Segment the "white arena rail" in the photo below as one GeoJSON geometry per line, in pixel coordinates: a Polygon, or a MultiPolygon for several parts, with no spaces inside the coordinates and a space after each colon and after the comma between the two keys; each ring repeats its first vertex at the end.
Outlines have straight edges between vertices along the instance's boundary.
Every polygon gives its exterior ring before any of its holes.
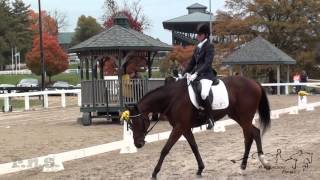
{"type": "Polygon", "coordinates": [[[66,94],[77,94],[78,102],[78,106],[81,106],[81,90],[79,89],[73,89],[71,90],[60,90],[40,91],[34,92],[16,93],[0,94],[0,98],[3,98],[4,100],[4,112],[9,112],[10,104],[9,98],[12,97],[24,97],[25,102],[25,106],[24,110],[28,111],[29,109],[30,111],[30,96],[43,96],[44,100],[44,108],[48,108],[48,96],[49,94],[53,95],[53,94],[57,95],[61,95],[61,107],[66,107],[66,94]]]}
{"type": "MultiPolygon", "coordinates": [[[[289,86],[303,86],[315,88],[319,88],[320,91],[320,82],[310,82],[308,83],[262,83],[261,85],[264,87],[278,87],[285,86],[285,94],[288,95],[289,93],[289,86]]],[[[280,91],[278,91],[278,95],[280,95],[280,91]]]]}

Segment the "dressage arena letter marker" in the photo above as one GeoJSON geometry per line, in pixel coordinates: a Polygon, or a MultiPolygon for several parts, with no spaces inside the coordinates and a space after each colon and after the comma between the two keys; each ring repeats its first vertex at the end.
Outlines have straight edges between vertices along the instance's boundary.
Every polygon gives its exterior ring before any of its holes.
{"type": "Polygon", "coordinates": [[[134,145],[133,138],[133,134],[131,129],[126,127],[128,127],[127,121],[122,121],[124,122],[123,127],[123,145],[120,151],[121,154],[131,153],[135,153],[137,152],[137,148],[134,145]]]}

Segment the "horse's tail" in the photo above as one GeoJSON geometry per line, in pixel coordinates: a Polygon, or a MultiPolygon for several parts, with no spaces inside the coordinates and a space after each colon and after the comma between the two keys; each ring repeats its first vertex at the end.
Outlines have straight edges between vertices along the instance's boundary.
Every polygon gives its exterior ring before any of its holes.
{"type": "Polygon", "coordinates": [[[268,99],[265,91],[261,85],[259,83],[259,85],[261,89],[261,96],[259,104],[258,112],[259,112],[261,128],[262,128],[262,136],[270,126],[271,122],[270,117],[270,108],[268,99]]]}

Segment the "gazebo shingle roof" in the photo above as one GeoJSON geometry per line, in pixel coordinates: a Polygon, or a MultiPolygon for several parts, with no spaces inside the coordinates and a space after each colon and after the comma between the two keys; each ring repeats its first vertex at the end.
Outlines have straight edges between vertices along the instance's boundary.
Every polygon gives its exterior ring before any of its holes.
{"type": "Polygon", "coordinates": [[[187,9],[198,8],[202,8],[206,9],[207,7],[203,5],[198,3],[195,3],[187,7],[187,9]]]}
{"type": "Polygon", "coordinates": [[[132,29],[121,27],[123,26],[115,25],[110,28],[84,41],[77,45],[76,45],[69,49],[70,52],[78,52],[92,50],[138,50],[159,51],[164,51],[171,50],[172,47],[169,45],[142,33],[139,32],[132,29]]]}
{"type": "Polygon", "coordinates": [[[227,65],[234,65],[239,64],[237,65],[254,64],[259,65],[268,64],[296,64],[296,61],[285,53],[266,40],[264,39],[260,36],[259,36],[247,43],[242,47],[237,50],[222,60],[222,64],[227,65]]]}

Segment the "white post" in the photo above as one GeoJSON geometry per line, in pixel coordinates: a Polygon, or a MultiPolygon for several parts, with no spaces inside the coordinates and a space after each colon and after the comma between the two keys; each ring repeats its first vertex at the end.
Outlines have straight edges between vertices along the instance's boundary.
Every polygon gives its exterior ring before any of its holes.
{"type": "Polygon", "coordinates": [[[81,92],[77,93],[78,102],[78,106],[81,106],[81,92]]]}
{"type": "Polygon", "coordinates": [[[44,100],[44,108],[48,108],[48,94],[44,94],[43,96],[44,100]]]}
{"type": "Polygon", "coordinates": [[[127,127],[127,123],[126,121],[122,121],[124,122],[123,127],[123,143],[122,147],[120,151],[121,154],[126,153],[135,153],[137,152],[137,148],[134,146],[133,137],[133,133],[130,128],[129,130],[127,127]]]}
{"type": "Polygon", "coordinates": [[[30,109],[29,97],[27,94],[25,97],[25,111],[31,110],[30,109]]]}
{"type": "Polygon", "coordinates": [[[9,112],[10,108],[9,97],[7,96],[8,97],[4,97],[4,110],[5,112],[9,112]]]}
{"type": "Polygon", "coordinates": [[[17,48],[15,46],[15,53],[14,51],[15,57],[15,74],[17,74],[17,55],[16,57],[17,48]]]}
{"type": "MultiPolygon", "coordinates": [[[[290,69],[288,64],[287,66],[287,83],[291,82],[290,81],[290,76],[289,78],[290,74],[289,71],[290,69]]],[[[285,91],[286,95],[289,95],[289,87],[287,84],[285,87],[285,91]]]]}
{"type": "Polygon", "coordinates": [[[66,107],[66,98],[65,93],[62,93],[61,96],[61,105],[62,107],[66,107]]]}

